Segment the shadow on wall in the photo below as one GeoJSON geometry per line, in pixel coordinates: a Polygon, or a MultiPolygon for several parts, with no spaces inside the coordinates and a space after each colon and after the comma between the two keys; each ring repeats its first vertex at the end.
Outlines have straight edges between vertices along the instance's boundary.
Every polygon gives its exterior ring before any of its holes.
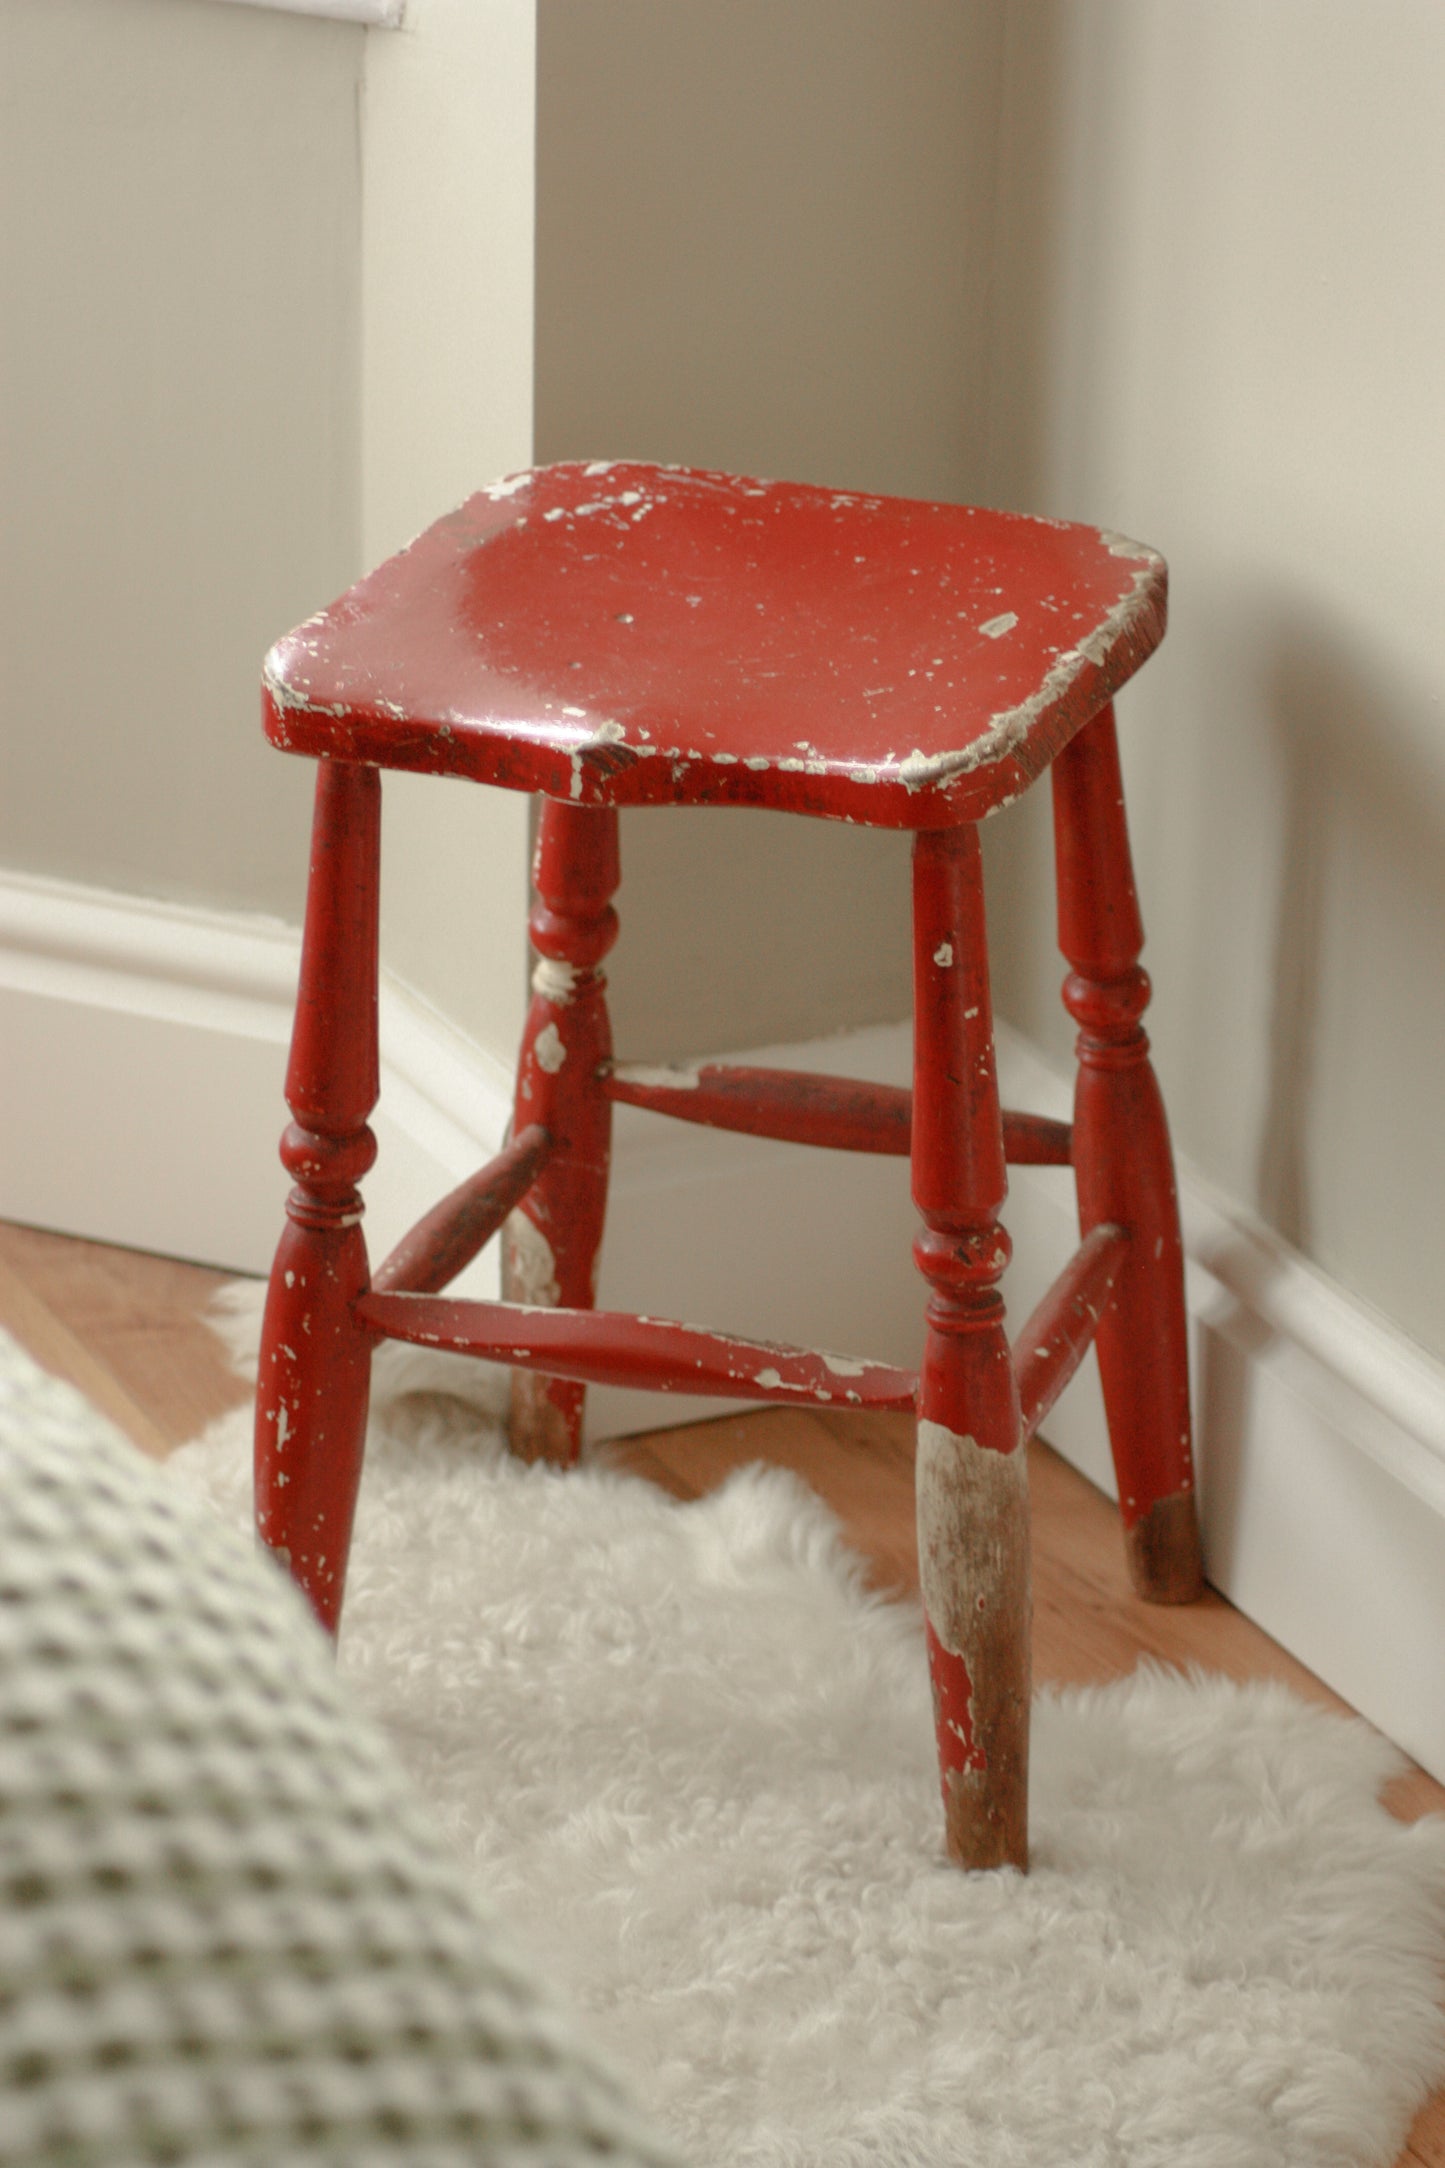
{"type": "Polygon", "coordinates": [[[1445,1270],[1439,1199],[1445,1190],[1439,1081],[1445,1070],[1445,1003],[1439,998],[1445,943],[1445,754],[1434,687],[1407,682],[1397,662],[1334,620],[1297,608],[1281,612],[1266,649],[1263,677],[1282,767],[1284,799],[1266,1097],[1259,1160],[1259,1203],[1267,1221],[1299,1250],[1392,1314],[1436,1354],[1445,1354],[1445,1318],[1437,1295],[1445,1270]]]}
{"type": "MultiPolygon", "coordinates": [[[[1233,590],[1196,590],[1167,700],[1173,743],[1139,745],[1167,845],[1150,833],[1150,790],[1131,791],[1145,924],[1160,936],[1143,958],[1160,976],[1153,1020],[1168,1007],[1176,1070],[1165,1080],[1178,1144],[1212,1107],[1240,1124],[1245,1153],[1233,1189],[1284,1241],[1445,1359],[1445,1217],[1445,1129],[1440,1104],[1445,1065],[1445,745],[1436,686],[1401,659],[1400,647],[1294,597],[1270,603],[1247,625],[1233,590]]],[[[1041,787],[984,829],[998,1011],[1068,1069],[1072,1034],[1058,998],[1049,792],[1041,787]]]]}
{"type": "Polygon", "coordinates": [[[1064,110],[1065,0],[1030,0],[1027,8],[1007,6],[1001,63],[1000,120],[985,372],[984,486],[989,504],[1020,512],[1058,511],[1048,500],[1053,432],[1051,368],[1056,349],[1063,246],[1062,165],[1059,134],[1064,110]]]}
{"type": "MultiPolygon", "coordinates": [[[[668,0],[543,0],[539,13],[535,448],[539,459],[628,455],[930,498],[965,500],[983,495],[1003,14],[985,0],[945,7],[929,0],[710,0],[686,8],[668,0]]],[[[625,816],[621,939],[610,966],[618,1041],[638,1060],[738,1049],[904,1017],[910,1003],[907,840],[735,809],[625,816]]]]}
{"type": "MultiPolygon", "coordinates": [[[[1267,1064],[1257,1172],[1260,1216],[1288,1243],[1378,1309],[1438,1358],[1445,1358],[1445,1238],[1440,1209],[1445,1182],[1439,1099],[1445,1064],[1445,1004],[1439,993],[1445,945],[1445,745],[1437,729],[1438,696],[1426,682],[1409,683],[1391,658],[1338,620],[1293,602],[1277,607],[1257,648],[1257,700],[1279,762],[1278,901],[1268,987],[1267,1064]]],[[[1276,1335],[1248,1306],[1232,1303],[1200,1338],[1195,1400],[1212,1574],[1231,1592],[1247,1534],[1245,1496],[1250,1484],[1281,1478],[1261,1473],[1255,1358],[1267,1352],[1276,1335]]],[[[1271,1438],[1271,1453],[1294,1450],[1287,1436],[1271,1438]]]]}
{"type": "MultiPolygon", "coordinates": [[[[1317,642],[1297,635],[1275,657],[1271,701],[1283,769],[1283,808],[1278,919],[1275,932],[1265,1105],[1256,1189],[1262,1217],[1293,1246],[1307,1254],[1311,1244],[1309,1121],[1314,1083],[1322,937],[1323,865],[1330,848],[1330,807],[1338,786],[1330,739],[1340,737],[1338,702],[1349,679],[1328,669],[1317,642]]],[[[1356,679],[1349,688],[1357,701],[1365,690],[1356,679]]]]}
{"type": "MultiPolygon", "coordinates": [[[[1063,128],[1069,0],[1010,0],[1004,11],[1000,120],[985,390],[982,496],[989,505],[1020,512],[1090,519],[1089,507],[1056,501],[1059,437],[1080,404],[1080,390],[1068,399],[1068,421],[1058,411],[1054,374],[1064,277],[1063,128]]],[[[1064,969],[1056,944],[1050,791],[1045,780],[1015,805],[983,823],[982,836],[996,1010],[1070,1073],[1074,1031],[1057,996],[1064,969]]]]}

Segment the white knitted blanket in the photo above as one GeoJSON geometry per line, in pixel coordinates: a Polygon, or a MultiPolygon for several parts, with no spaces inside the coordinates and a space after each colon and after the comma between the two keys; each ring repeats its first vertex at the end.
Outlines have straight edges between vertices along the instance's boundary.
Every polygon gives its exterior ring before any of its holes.
{"type": "Polygon", "coordinates": [[[340,1685],[329,1648],[289,1586],[251,1547],[0,1334],[0,2165],[14,2168],[452,2168],[484,2163],[496,2168],[659,2168],[667,2158],[516,1961],[417,1808],[387,1746],[340,1685]]]}

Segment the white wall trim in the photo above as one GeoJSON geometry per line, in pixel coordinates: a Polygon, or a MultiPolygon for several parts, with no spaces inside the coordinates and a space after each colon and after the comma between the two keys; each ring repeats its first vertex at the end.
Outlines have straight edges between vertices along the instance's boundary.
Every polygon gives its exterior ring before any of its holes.
{"type": "MultiPolygon", "coordinates": [[[[203,910],[0,871],[0,1215],[255,1273],[267,1270],[286,1187],[276,1148],[286,1117],[282,1087],[299,960],[299,930],[265,917],[203,910]]],[[[381,1149],[368,1200],[375,1243],[389,1245],[416,1214],[415,1199],[457,1180],[498,1146],[509,1112],[509,1079],[490,1055],[463,1039],[406,987],[384,977],[380,1007],[384,1098],[375,1123],[381,1149]]]]}
{"type": "MultiPolygon", "coordinates": [[[[1181,1174],[1203,1510],[1210,1577],[1239,1605],[1443,1780],[1445,1776],[1445,1368],[1184,1169],[1181,1174]]],[[[278,1229],[285,1180],[274,1155],[299,936],[284,926],[0,873],[0,1215],[260,1273],[278,1229]]],[[[909,1253],[914,1219],[899,1163],[721,1136],[620,1109],[602,1300],[909,1363],[916,1358],[920,1296],[909,1253]]],[[[380,1158],[368,1185],[368,1230],[379,1255],[421,1209],[498,1147],[510,1107],[507,1075],[400,985],[383,987],[380,1158]]],[[[1064,1169],[1015,1168],[1007,1216],[1016,1251],[1007,1291],[1014,1322],[1023,1318],[1076,1239],[1071,1183],[1064,1169]]],[[[801,1065],[907,1081],[908,1030],[896,1025],[764,1054],[801,1065]]],[[[1097,1379],[1090,1363],[1049,1418],[1050,1442],[1106,1489],[1112,1487],[1097,1379]]],[[[1000,1030],[1000,1076],[1012,1103],[1066,1113],[1068,1088],[1024,1040],[1000,1030]]],[[[593,1409],[601,1432],[656,1423],[666,1412],[655,1396],[596,1394],[593,1409]]],[[[470,1279],[478,1290],[494,1285],[495,1263],[483,1258],[470,1279]]]]}
{"type": "MultiPolygon", "coordinates": [[[[1329,1396],[1347,1390],[1380,1413],[1383,1429],[1365,1448],[1424,1502],[1445,1513],[1445,1368],[1370,1306],[1344,1290],[1187,1166],[1180,1168],[1180,1203],[1192,1284],[1190,1309],[1198,1317],[1209,1299],[1233,1300],[1279,1347],[1292,1346],[1327,1383],[1329,1396]]],[[[999,1027],[1000,1080],[1011,1101],[1068,1118],[1071,1088],[1020,1034],[999,1027]]],[[[1012,1192],[1040,1187],[1040,1170],[1016,1169],[1011,1176],[1012,1192]]]]}
{"type": "MultiPolygon", "coordinates": [[[[1240,1607],[1438,1777],[1445,1776],[1445,1368],[1374,1310],[1323,1275],[1181,1162],[1179,1169],[1201,1502],[1209,1578],[1240,1607]]],[[[1013,1169],[1007,1218],[1016,1248],[1009,1303],[1016,1322],[1031,1306],[1078,1237],[1067,1179],[1043,1168],[1013,1169]]],[[[1091,1362],[1050,1415],[1049,1442],[1105,1490],[1114,1490],[1096,1368],[1091,1362]]],[[[998,1069],[1006,1099],[1067,1115],[1069,1090],[1029,1043],[1007,1030],[1000,1032],[998,1069]]]]}
{"type": "Polygon", "coordinates": [[[401,28],[404,20],[406,0],[226,0],[226,4],[246,5],[333,19],[358,22],[376,27],[401,28]]]}

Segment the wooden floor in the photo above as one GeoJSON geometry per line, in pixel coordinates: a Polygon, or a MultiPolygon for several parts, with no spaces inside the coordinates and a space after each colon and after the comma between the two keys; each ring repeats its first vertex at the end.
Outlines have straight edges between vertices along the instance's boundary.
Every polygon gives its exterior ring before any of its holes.
{"type": "MultiPolygon", "coordinates": [[[[162,1455],[247,1394],[228,1369],[201,1316],[222,1275],[193,1266],[0,1223],[0,1322],[46,1367],[70,1380],[150,1454],[162,1455]]],[[[1176,1610],[1141,1604],[1129,1592],[1114,1511],[1107,1501],[1045,1446],[1033,1447],[1030,1470],[1034,1523],[1035,1675],[1038,1682],[1099,1682],[1127,1672],[1145,1655],[1247,1677],[1278,1677],[1317,1701],[1343,1706],[1318,1680],[1218,1596],[1176,1610]]],[[[911,1425],[908,1418],[770,1409],[758,1413],[656,1432],[614,1447],[621,1461],[683,1498],[709,1489],[741,1462],[762,1459],[790,1467],[829,1500],[882,1587],[916,1592],[911,1425]]],[[[1444,2093],[1424,2109],[1396,2168],[1445,2168],[1444,2093]]],[[[1445,1791],[1418,1771],[1394,1786],[1388,1803],[1404,1818],[1445,1808],[1445,1791]]]]}

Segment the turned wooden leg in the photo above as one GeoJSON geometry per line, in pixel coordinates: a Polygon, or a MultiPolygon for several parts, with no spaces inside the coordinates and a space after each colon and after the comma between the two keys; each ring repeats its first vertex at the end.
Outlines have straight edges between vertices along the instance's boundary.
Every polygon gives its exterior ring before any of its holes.
{"type": "MultiPolygon", "coordinates": [[[[601,1088],[601,1071],[612,1055],[602,962],[617,937],[617,916],[609,901],[620,879],[616,811],[545,800],[542,807],[534,871],[537,902],[530,919],[531,940],[538,957],[517,1076],[513,1133],[540,1123],[554,1142],[542,1176],[507,1222],[502,1284],[506,1299],[538,1305],[589,1308],[595,1303],[596,1274],[605,1214],[610,1153],[611,1105],[601,1088]]],[[[585,1386],[521,1370],[512,1373],[511,1449],[525,1459],[570,1462],[580,1453],[585,1386]]]]}
{"type": "Polygon", "coordinates": [[[915,1035],[912,1162],[913,1195],[924,1222],[914,1254],[931,1287],[918,1402],[917,1505],[920,1563],[949,1857],[965,1868],[1026,1867],[1031,1604],[1027,1488],[1019,1403],[998,1285],[1011,1250],[997,1215],[1007,1191],[995,1066],[978,839],[972,826],[917,836],[914,849],[915,1035]]]}
{"type": "Polygon", "coordinates": [[[280,1156],[295,1181],[269,1287],[261,1344],[255,1446],[256,1522],[261,1541],[288,1567],[327,1630],[335,1633],[340,1615],[367,1416],[372,1336],[354,1321],[353,1306],[369,1285],[358,1185],[377,1151],[367,1118],[377,1099],[377,934],[380,786],[376,770],[323,761],[318,777],[301,974],[286,1087],[293,1122],[283,1137],[280,1156]]]}
{"type": "Polygon", "coordinates": [[[1182,1247],[1168,1124],[1140,1020],[1149,999],[1149,979],[1138,962],[1144,939],[1132,874],[1114,718],[1107,707],[1066,748],[1053,767],[1060,948],[1072,966],[1062,996],[1079,1029],[1073,1150],[1082,1233],[1110,1222],[1129,1232],[1129,1248],[1096,1340],[1132,1578],[1139,1594],[1158,1602],[1187,1602],[1204,1585],[1192,1465],[1182,1247]]]}

